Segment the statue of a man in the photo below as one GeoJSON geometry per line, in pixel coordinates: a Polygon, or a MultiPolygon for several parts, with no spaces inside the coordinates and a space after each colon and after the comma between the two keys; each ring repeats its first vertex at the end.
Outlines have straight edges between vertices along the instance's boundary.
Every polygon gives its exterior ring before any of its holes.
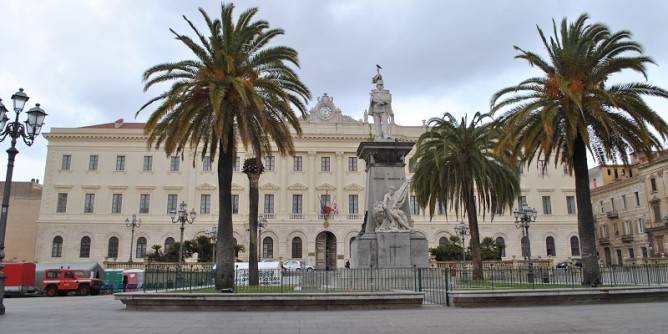
{"type": "Polygon", "coordinates": [[[376,89],[372,90],[370,94],[371,96],[370,101],[369,114],[373,117],[375,133],[375,141],[386,141],[391,139],[389,129],[390,119],[394,119],[394,114],[391,106],[392,98],[390,92],[384,89],[383,79],[380,73],[380,67],[377,68],[377,74],[372,79],[372,83],[376,84],[376,89]]]}
{"type": "Polygon", "coordinates": [[[390,231],[405,230],[412,231],[411,222],[402,208],[407,197],[408,187],[410,181],[406,181],[396,192],[393,186],[389,187],[389,191],[384,196],[382,202],[378,201],[374,206],[374,216],[376,219],[377,231],[390,231]]]}

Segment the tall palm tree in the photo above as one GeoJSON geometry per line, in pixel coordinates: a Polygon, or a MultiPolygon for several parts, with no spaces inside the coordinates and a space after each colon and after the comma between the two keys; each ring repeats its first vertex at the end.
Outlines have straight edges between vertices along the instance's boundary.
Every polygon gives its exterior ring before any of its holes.
{"type": "Polygon", "coordinates": [[[668,91],[647,83],[629,83],[609,84],[610,77],[625,70],[637,71],[647,79],[646,64],[653,63],[652,59],[643,55],[642,47],[631,39],[631,33],[627,31],[612,32],[603,23],[587,24],[588,17],[585,13],[570,25],[565,17],[558,30],[557,24],[553,21],[553,36],[547,39],[539,27],[538,32],[549,55],[549,62],[538,55],[515,46],[519,53],[516,58],[523,59],[544,72],[542,76],[527,79],[516,85],[498,91],[491,99],[491,112],[506,111],[497,119],[504,129],[499,145],[510,146],[515,156],[528,163],[539,157],[553,161],[555,165],[565,164],[574,175],[575,181],[578,217],[578,230],[581,242],[584,273],[583,284],[596,285],[601,283],[595,244],[595,228],[590,196],[587,156],[587,149],[595,158],[618,159],[627,164],[629,151],[652,158],[652,151],[660,148],[668,133],[668,125],[641,97],[648,96],[668,97],[668,91]]]}
{"type": "Polygon", "coordinates": [[[258,256],[257,252],[258,248],[258,233],[259,199],[259,179],[264,170],[264,166],[259,158],[254,157],[245,160],[243,165],[242,172],[246,174],[249,180],[249,228],[250,232],[249,253],[249,285],[254,286],[259,285],[258,256]]]}
{"type": "Polygon", "coordinates": [[[252,19],[259,9],[253,8],[243,11],[235,23],[233,17],[234,4],[221,4],[221,19],[212,20],[203,9],[199,8],[208,29],[208,35],[202,34],[191,21],[184,17],[196,35],[196,39],[171,31],[177,39],[193,52],[194,59],[160,64],[152,67],[144,72],[145,91],[158,84],[171,83],[171,87],[142,106],[138,113],[154,103],[158,104],[147,121],[145,133],[148,137],[148,146],[159,148],[162,144],[167,155],[178,154],[183,158],[187,147],[196,152],[201,144],[201,154],[193,154],[193,163],[207,156],[213,161],[217,158],[219,205],[217,260],[216,288],[234,289],[234,261],[231,184],[238,142],[259,157],[271,150],[271,143],[280,154],[293,154],[294,150],[290,129],[294,130],[297,135],[301,135],[301,128],[293,107],[305,115],[310,93],[291,66],[299,67],[298,53],[291,48],[269,43],[276,37],[284,33],[282,29],[270,29],[268,21],[252,19]]]}
{"type": "Polygon", "coordinates": [[[445,113],[443,118],[433,118],[428,121],[429,130],[421,135],[416,145],[416,153],[411,159],[416,165],[416,170],[411,183],[411,191],[415,192],[418,205],[424,208],[429,205],[429,219],[433,218],[436,204],[441,203],[450,210],[454,210],[458,220],[460,213],[467,216],[471,235],[471,248],[475,279],[482,279],[482,264],[477,211],[490,212],[492,219],[496,211],[506,206],[510,209],[516,196],[520,192],[519,175],[518,169],[509,162],[507,153],[494,154],[497,131],[493,122],[484,123],[485,118],[492,118],[488,115],[477,112],[469,124],[464,116],[459,123],[452,114],[445,113]]]}

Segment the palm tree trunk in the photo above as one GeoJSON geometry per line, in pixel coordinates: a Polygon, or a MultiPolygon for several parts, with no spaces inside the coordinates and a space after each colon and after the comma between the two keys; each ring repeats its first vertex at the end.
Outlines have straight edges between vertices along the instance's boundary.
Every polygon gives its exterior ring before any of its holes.
{"type": "Polygon", "coordinates": [[[470,241],[473,271],[473,280],[483,280],[482,269],[482,263],[480,242],[479,229],[477,218],[477,210],[472,188],[470,189],[470,193],[465,195],[467,199],[466,209],[469,222],[470,233],[471,237],[470,241]]]}
{"type": "Polygon", "coordinates": [[[574,170],[578,224],[578,230],[582,252],[583,276],[583,285],[597,286],[601,283],[600,276],[600,270],[596,250],[595,227],[590,195],[588,166],[586,152],[586,147],[579,133],[574,142],[573,166],[574,170]]]}
{"type": "Polygon", "coordinates": [[[258,186],[260,174],[252,173],[247,173],[249,180],[250,187],[249,188],[249,228],[250,232],[249,253],[249,286],[259,286],[259,281],[258,261],[257,252],[257,238],[259,206],[259,191],[258,186]]]}
{"type": "Polygon", "coordinates": [[[220,152],[217,165],[218,173],[219,208],[220,211],[218,225],[218,237],[216,267],[217,265],[217,274],[215,280],[215,286],[217,290],[226,289],[234,289],[235,281],[235,275],[234,260],[235,256],[233,231],[232,212],[232,199],[231,188],[233,173],[235,140],[233,131],[229,131],[228,140],[228,147],[224,147],[221,138],[219,148],[220,152]]]}

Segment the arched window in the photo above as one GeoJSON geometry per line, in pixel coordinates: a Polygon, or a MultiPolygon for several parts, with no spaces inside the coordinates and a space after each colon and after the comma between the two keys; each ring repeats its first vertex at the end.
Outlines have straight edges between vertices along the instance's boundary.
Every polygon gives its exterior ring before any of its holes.
{"type": "Polygon", "coordinates": [[[147,242],[146,238],[142,237],[139,237],[141,238],[138,238],[136,246],[136,258],[144,258],[146,253],[147,242]]]}
{"type": "Polygon", "coordinates": [[[262,252],[262,258],[273,258],[273,239],[270,237],[266,237],[263,239],[262,252]]]}
{"type": "Polygon", "coordinates": [[[528,256],[527,245],[527,240],[528,240],[526,236],[523,236],[521,240],[521,247],[522,257],[526,257],[528,256]]]}
{"type": "Polygon", "coordinates": [[[497,237],[495,240],[498,247],[498,253],[499,251],[498,259],[500,260],[504,257],[506,256],[505,247],[505,241],[503,237],[497,237]]]}
{"type": "Polygon", "coordinates": [[[449,242],[448,238],[446,237],[442,237],[440,238],[439,239],[439,247],[443,246],[443,247],[447,245],[449,242]]]}
{"type": "Polygon", "coordinates": [[[555,241],[553,237],[552,236],[548,236],[546,239],[546,248],[547,256],[556,256],[556,252],[555,241]]]}
{"type": "Polygon", "coordinates": [[[170,237],[169,237],[165,239],[164,244],[163,252],[166,253],[168,250],[175,242],[174,238],[170,237]]]}
{"type": "Polygon", "coordinates": [[[57,236],[53,238],[52,249],[52,257],[62,257],[63,239],[61,236],[57,236]]]}
{"type": "Polygon", "coordinates": [[[86,258],[90,257],[91,240],[89,236],[85,236],[81,238],[80,249],[80,258],[86,258]]]}
{"type": "Polygon", "coordinates": [[[108,252],[107,257],[110,258],[116,258],[118,257],[119,239],[114,236],[109,239],[108,246],[108,252]]]}
{"type": "Polygon", "coordinates": [[[579,239],[577,236],[573,236],[570,238],[570,242],[571,252],[572,256],[581,256],[579,239]]]}
{"type": "Polygon", "coordinates": [[[302,258],[302,240],[300,237],[296,237],[292,239],[292,258],[298,258],[296,259],[302,258]]]}

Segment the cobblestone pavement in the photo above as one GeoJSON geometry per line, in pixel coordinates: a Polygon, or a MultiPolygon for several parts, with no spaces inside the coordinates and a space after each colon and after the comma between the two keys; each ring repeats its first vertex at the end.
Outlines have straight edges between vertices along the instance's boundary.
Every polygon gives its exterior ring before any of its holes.
{"type": "Polygon", "coordinates": [[[554,306],[462,309],[431,305],[409,310],[333,311],[222,312],[151,312],[127,311],[121,302],[114,300],[113,296],[91,296],[85,297],[70,296],[60,297],[5,298],[6,314],[0,317],[0,334],[29,333],[138,333],[147,334],[182,333],[186,334],[209,333],[377,333],[495,333],[666,333],[666,303],[607,304],[603,305],[554,306]]]}

